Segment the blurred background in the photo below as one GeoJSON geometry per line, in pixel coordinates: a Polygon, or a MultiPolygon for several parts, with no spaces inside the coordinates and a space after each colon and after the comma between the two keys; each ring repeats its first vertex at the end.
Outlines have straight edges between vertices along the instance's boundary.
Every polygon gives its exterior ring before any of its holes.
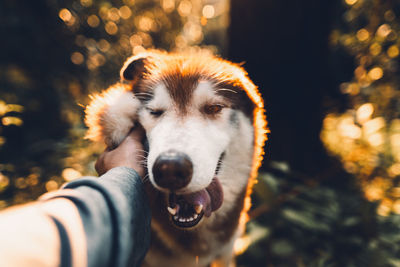
{"type": "Polygon", "coordinates": [[[246,235],[235,243],[238,266],[400,266],[400,88],[399,84],[400,22],[400,1],[368,0],[122,0],[101,1],[85,0],[1,0],[0,8],[0,209],[36,199],[40,194],[57,189],[65,182],[76,179],[83,175],[94,175],[94,161],[104,148],[83,139],[86,129],[83,123],[83,111],[91,93],[99,92],[119,79],[119,70],[126,57],[148,48],[171,50],[205,47],[230,60],[243,63],[251,78],[259,87],[265,100],[270,129],[265,158],[256,187],[246,235]]]}

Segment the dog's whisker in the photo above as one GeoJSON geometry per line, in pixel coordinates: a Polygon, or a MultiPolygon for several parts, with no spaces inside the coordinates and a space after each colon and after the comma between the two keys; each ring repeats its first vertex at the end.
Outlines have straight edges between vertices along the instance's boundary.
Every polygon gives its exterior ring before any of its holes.
{"type": "Polygon", "coordinates": [[[149,93],[136,93],[135,96],[138,97],[153,97],[153,94],[149,93]]]}
{"type": "Polygon", "coordinates": [[[149,152],[145,150],[141,150],[139,149],[136,151],[144,153],[147,155],[149,154],[149,152]]]}
{"type": "Polygon", "coordinates": [[[137,162],[143,166],[146,166],[147,164],[147,160],[138,160],[137,162]]]}
{"type": "Polygon", "coordinates": [[[138,164],[144,168],[147,168],[147,164],[142,162],[138,162],[138,164]]]}
{"type": "Polygon", "coordinates": [[[138,161],[138,163],[145,167],[147,167],[147,161],[138,161]]]}
{"type": "Polygon", "coordinates": [[[149,176],[149,174],[146,174],[142,179],[143,183],[147,183],[151,182],[149,176]]]}
{"type": "Polygon", "coordinates": [[[153,95],[153,93],[149,92],[139,92],[135,93],[135,95],[153,95]]]}
{"type": "Polygon", "coordinates": [[[246,179],[257,170],[251,166],[258,166],[261,160],[266,125],[262,100],[256,87],[240,66],[204,53],[170,54],[155,50],[147,52],[140,56],[131,58],[121,71],[124,82],[118,83],[99,96],[92,98],[92,102],[86,110],[86,121],[93,139],[102,139],[114,143],[124,136],[127,127],[131,127],[132,119],[138,119],[142,125],[147,125],[145,132],[150,137],[148,144],[134,151],[130,160],[134,160],[138,171],[142,174],[141,180],[145,186],[151,203],[150,208],[153,214],[151,228],[156,234],[173,229],[173,235],[166,235],[156,240],[156,246],[167,247],[174,253],[174,257],[160,251],[156,259],[145,260],[144,265],[160,266],[168,262],[175,266],[184,266],[195,265],[210,266],[216,255],[227,256],[233,255],[231,248],[235,233],[244,226],[235,207],[237,203],[242,203],[245,196],[240,193],[247,189],[246,179]],[[198,138],[206,135],[228,135],[223,153],[217,154],[223,145],[214,138],[198,138]],[[222,107],[239,109],[239,115],[235,114],[218,115],[222,107]],[[210,251],[200,256],[193,249],[199,244],[210,247],[210,251]],[[187,251],[181,251],[182,239],[194,232],[193,238],[187,242],[187,251]],[[220,225],[228,227],[225,241],[219,240],[220,225]],[[254,103],[253,113],[240,111],[247,111],[247,103],[254,103]],[[236,100],[243,93],[244,102],[236,100]],[[208,108],[209,103],[215,103],[217,107],[208,108]],[[162,156],[166,148],[173,151],[162,156]],[[176,88],[179,88],[179,95],[175,98],[176,88]],[[152,147],[152,154],[144,149],[152,147]],[[255,135],[257,142],[250,142],[255,135]],[[134,94],[132,88],[141,91],[134,94]],[[251,157],[254,151],[258,151],[255,157],[251,157]],[[213,246],[217,241],[219,246],[213,246]],[[197,97],[198,91],[201,97],[197,97]],[[196,121],[190,124],[190,120],[196,121]]]}
{"type": "Polygon", "coordinates": [[[219,88],[221,89],[217,89],[216,92],[224,91],[231,92],[236,94],[237,92],[233,90],[225,88],[219,88]]]}

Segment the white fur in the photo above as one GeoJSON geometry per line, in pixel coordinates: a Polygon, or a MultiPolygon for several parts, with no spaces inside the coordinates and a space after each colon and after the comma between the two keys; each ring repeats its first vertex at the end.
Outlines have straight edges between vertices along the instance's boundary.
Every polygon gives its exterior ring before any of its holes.
{"type": "Polygon", "coordinates": [[[153,98],[148,104],[147,106],[148,108],[166,110],[170,108],[171,108],[172,102],[166,88],[164,84],[161,83],[154,88],[153,93],[154,97],[153,98]]]}
{"type": "MultiPolygon", "coordinates": [[[[221,217],[227,220],[232,219],[226,217],[228,212],[232,209],[238,195],[246,186],[251,168],[253,148],[253,129],[250,121],[243,113],[238,112],[239,116],[238,120],[239,124],[237,128],[233,129],[230,125],[225,131],[230,132],[232,137],[227,145],[226,152],[218,177],[223,188],[224,196],[223,206],[212,214],[210,218],[205,218],[198,224],[202,233],[203,239],[199,241],[211,249],[212,253],[206,256],[198,257],[198,263],[192,255],[187,255],[184,250],[180,247],[175,246],[168,237],[159,236],[171,250],[177,253],[181,257],[165,257],[165,255],[156,251],[150,250],[145,259],[144,266],[154,267],[159,266],[185,266],[189,267],[208,266],[214,259],[219,258],[219,263],[226,267],[232,266],[233,250],[234,241],[242,234],[239,228],[228,243],[220,243],[217,239],[218,234],[211,230],[209,225],[212,225],[214,220],[221,217]]],[[[151,224],[160,235],[163,231],[157,231],[158,227],[162,228],[162,225],[151,224]]]]}
{"type": "MultiPolygon", "coordinates": [[[[199,225],[204,239],[199,242],[204,242],[204,246],[211,248],[212,253],[199,258],[197,264],[194,257],[185,253],[166,237],[159,236],[170,248],[182,256],[178,258],[165,258],[163,254],[150,250],[145,259],[145,266],[207,266],[214,258],[220,258],[224,267],[232,263],[234,241],[240,234],[239,228],[228,243],[220,243],[217,239],[216,234],[206,225],[212,225],[213,221],[219,218],[226,220],[227,213],[232,209],[238,196],[247,185],[252,163],[254,130],[250,120],[241,112],[226,107],[217,118],[207,118],[199,111],[205,103],[215,103],[224,100],[221,96],[216,95],[210,82],[201,82],[195,91],[191,102],[188,106],[188,113],[183,117],[178,114],[168,94],[164,85],[158,85],[155,91],[154,98],[149,104],[152,108],[158,108],[157,104],[161,103],[165,109],[165,113],[160,118],[154,118],[144,109],[140,112],[139,119],[147,133],[150,149],[148,159],[148,167],[150,179],[154,186],[161,190],[154,181],[151,171],[154,161],[159,154],[169,149],[174,149],[186,153],[191,158],[194,168],[192,181],[182,192],[193,192],[203,189],[209,185],[213,177],[219,156],[225,151],[225,156],[218,177],[223,188],[224,196],[223,205],[208,218],[203,218],[199,225]],[[232,112],[237,112],[237,125],[232,125],[229,118],[232,112]]],[[[163,226],[153,223],[152,226],[156,229],[163,226]]]]}
{"type": "Polygon", "coordinates": [[[154,98],[141,109],[142,104],[135,98],[131,92],[125,92],[111,101],[100,117],[102,122],[104,139],[108,145],[119,144],[126,136],[134,125],[134,121],[139,120],[145,129],[149,143],[148,166],[149,178],[153,185],[160,190],[167,191],[157,186],[151,171],[156,158],[163,152],[173,149],[188,154],[193,164],[193,176],[189,185],[177,193],[186,193],[198,191],[207,187],[213,179],[220,155],[225,152],[218,178],[223,188],[224,198],[222,206],[210,215],[211,217],[202,219],[197,227],[202,234],[200,243],[210,249],[211,253],[198,259],[198,264],[193,256],[188,254],[167,237],[162,235],[162,231],[156,231],[163,226],[153,221],[152,226],[155,231],[159,232],[162,241],[181,257],[165,258],[165,255],[151,249],[145,258],[144,266],[206,266],[216,258],[221,258],[226,267],[231,261],[233,244],[239,234],[239,228],[229,242],[222,243],[217,239],[217,235],[209,227],[216,220],[230,220],[227,216],[234,206],[238,196],[246,188],[252,165],[254,129],[249,118],[240,111],[231,109],[227,100],[215,93],[212,83],[202,81],[197,87],[188,106],[186,114],[180,114],[180,110],[173,102],[164,84],[158,84],[153,90],[154,98]],[[224,103],[225,108],[217,116],[208,116],[201,112],[205,104],[219,104],[224,103]],[[155,117],[150,114],[149,109],[165,111],[160,117],[155,117]],[[236,122],[232,123],[230,116],[236,112],[236,122]]]}
{"type": "Polygon", "coordinates": [[[103,133],[105,142],[109,147],[114,145],[118,145],[128,134],[134,125],[134,123],[137,119],[138,108],[140,107],[140,101],[134,97],[133,93],[129,92],[125,92],[117,98],[108,107],[101,116],[101,120],[104,124],[103,129],[103,133]]]}
{"type": "MultiPolygon", "coordinates": [[[[240,111],[232,109],[229,100],[217,94],[215,90],[234,94],[238,92],[227,88],[216,89],[211,82],[200,81],[183,115],[180,111],[180,107],[173,102],[165,85],[161,82],[152,88],[153,99],[148,103],[141,103],[128,91],[135,85],[134,81],[129,88],[121,84],[94,98],[91,105],[87,109],[87,125],[91,128],[87,137],[95,141],[104,140],[109,147],[117,145],[127,136],[135,121],[139,121],[145,129],[149,144],[147,163],[150,182],[159,190],[168,191],[156,185],[152,172],[152,167],[157,157],[162,153],[172,149],[185,153],[189,156],[193,164],[193,176],[188,186],[176,193],[191,193],[206,188],[213,179],[220,155],[225,153],[218,175],[219,180],[223,189],[224,197],[222,206],[208,217],[204,216],[195,229],[187,229],[182,231],[198,231],[199,235],[196,238],[196,249],[208,253],[196,259],[196,255],[190,254],[190,249],[183,247],[178,240],[165,231],[165,226],[156,220],[152,220],[152,229],[165,247],[171,250],[175,256],[169,256],[153,247],[146,256],[143,265],[152,267],[161,266],[208,266],[217,258],[222,259],[222,266],[228,267],[232,262],[234,242],[243,228],[240,224],[231,236],[224,236],[224,241],[219,238],[225,229],[217,233],[212,223],[225,223],[232,219],[228,217],[231,211],[236,208],[238,198],[246,189],[252,168],[255,153],[259,144],[254,142],[255,130],[259,131],[256,136],[260,135],[260,126],[253,126],[250,118],[240,111]],[[220,104],[224,107],[219,114],[210,116],[204,113],[205,104],[220,104]],[[151,115],[151,109],[165,112],[159,117],[151,115]]],[[[172,57],[171,63],[184,70],[184,64],[193,64],[201,69],[211,69],[210,73],[205,72],[212,80],[237,82],[230,78],[230,73],[240,80],[254,103],[263,111],[262,102],[255,86],[247,77],[243,69],[234,65],[225,63],[221,60],[210,58],[210,62],[200,54],[195,57],[186,55],[189,63],[182,62],[180,57],[172,57]]],[[[151,82],[148,86],[162,80],[162,72],[168,70],[165,58],[166,54],[154,52],[129,59],[121,71],[122,74],[130,64],[140,57],[146,57],[151,82]]],[[[216,225],[221,229],[221,224],[216,225]]]]}
{"type": "Polygon", "coordinates": [[[249,174],[250,175],[253,152],[253,128],[249,119],[243,113],[239,112],[238,115],[239,125],[238,129],[235,133],[235,137],[231,139],[230,145],[227,147],[225,157],[218,176],[224,191],[224,201],[222,206],[215,215],[218,216],[224,216],[226,212],[228,212],[232,204],[237,198],[238,194],[240,194],[243,188],[247,186],[249,174]]]}
{"type": "Polygon", "coordinates": [[[188,114],[182,117],[179,112],[173,105],[168,93],[163,85],[157,85],[153,100],[149,102],[148,106],[154,109],[165,109],[164,114],[158,118],[153,118],[145,108],[140,114],[140,120],[146,131],[150,148],[148,157],[149,177],[154,186],[160,190],[165,190],[156,184],[151,170],[156,158],[162,153],[172,149],[182,152],[188,155],[193,164],[193,176],[189,185],[177,193],[186,193],[198,191],[208,186],[212,181],[220,155],[224,152],[231,138],[231,131],[229,131],[229,115],[230,111],[228,108],[224,109],[218,118],[214,119],[205,118],[200,111],[201,106],[215,96],[210,83],[200,83],[193,96],[192,103],[188,105],[188,114]]]}

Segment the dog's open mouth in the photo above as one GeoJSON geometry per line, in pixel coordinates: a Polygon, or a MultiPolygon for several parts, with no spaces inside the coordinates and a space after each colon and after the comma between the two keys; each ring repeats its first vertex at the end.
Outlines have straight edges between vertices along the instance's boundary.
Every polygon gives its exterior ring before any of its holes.
{"type": "Polygon", "coordinates": [[[203,216],[209,217],[213,211],[217,210],[222,205],[223,199],[223,194],[222,187],[218,179],[214,178],[208,187],[200,191],[188,194],[178,195],[171,193],[169,196],[169,205],[167,208],[171,215],[172,221],[176,226],[185,228],[192,227],[198,224],[201,220],[203,216]]]}

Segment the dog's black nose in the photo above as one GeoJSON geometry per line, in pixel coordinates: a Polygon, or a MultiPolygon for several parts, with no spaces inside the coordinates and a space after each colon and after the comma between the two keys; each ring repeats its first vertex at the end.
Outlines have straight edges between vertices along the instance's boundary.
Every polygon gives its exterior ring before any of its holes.
{"type": "Polygon", "coordinates": [[[152,169],[154,179],[157,185],[163,188],[169,189],[173,191],[180,189],[186,186],[190,181],[192,177],[193,171],[193,165],[188,155],[174,150],[169,150],[169,151],[161,153],[156,159],[152,169]]]}

